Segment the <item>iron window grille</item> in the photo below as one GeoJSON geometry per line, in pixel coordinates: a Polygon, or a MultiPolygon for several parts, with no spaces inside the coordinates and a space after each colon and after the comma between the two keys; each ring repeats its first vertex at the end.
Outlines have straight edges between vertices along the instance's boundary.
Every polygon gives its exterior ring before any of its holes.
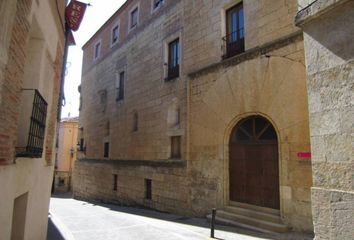
{"type": "Polygon", "coordinates": [[[47,103],[45,100],[37,90],[34,90],[34,96],[32,112],[30,120],[30,125],[29,129],[27,145],[25,151],[17,153],[17,157],[26,157],[41,158],[43,151],[43,147],[45,135],[46,120],[47,112],[47,103]]]}

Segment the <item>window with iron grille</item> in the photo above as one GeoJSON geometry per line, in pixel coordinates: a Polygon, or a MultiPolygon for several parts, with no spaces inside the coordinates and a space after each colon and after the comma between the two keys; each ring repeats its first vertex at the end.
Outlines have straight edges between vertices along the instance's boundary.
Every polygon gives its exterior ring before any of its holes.
{"type": "Polygon", "coordinates": [[[34,90],[34,94],[33,105],[32,111],[30,119],[30,124],[29,128],[27,146],[25,147],[25,151],[21,151],[17,153],[17,157],[38,157],[38,158],[42,156],[44,140],[45,136],[46,119],[47,113],[47,103],[45,100],[37,90],[34,90]]]}
{"type": "Polygon", "coordinates": [[[225,46],[225,48],[226,52],[225,52],[223,57],[226,58],[231,57],[240,53],[244,52],[245,47],[244,42],[244,18],[243,3],[240,3],[226,11],[226,24],[227,34],[223,39],[225,46]]]}
{"type": "Polygon", "coordinates": [[[179,52],[179,40],[178,38],[170,43],[169,42],[168,51],[168,73],[167,80],[170,80],[179,77],[179,63],[180,59],[179,52]]]}

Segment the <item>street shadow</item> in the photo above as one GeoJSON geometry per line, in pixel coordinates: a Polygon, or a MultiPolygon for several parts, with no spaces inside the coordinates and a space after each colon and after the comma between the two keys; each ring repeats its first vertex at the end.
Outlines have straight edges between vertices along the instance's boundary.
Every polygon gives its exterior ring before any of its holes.
{"type": "Polygon", "coordinates": [[[51,197],[56,198],[65,199],[69,199],[73,198],[73,193],[71,192],[66,192],[60,193],[62,192],[55,192],[57,193],[52,193],[51,197]]]}
{"type": "MultiPolygon", "coordinates": [[[[136,205],[132,206],[123,205],[116,202],[113,203],[109,202],[87,201],[83,201],[82,204],[85,205],[89,204],[95,206],[97,206],[109,209],[113,211],[128,214],[144,217],[156,219],[164,221],[193,226],[210,230],[210,223],[204,218],[199,218],[183,216],[159,211],[152,209],[136,205]]],[[[270,233],[260,232],[240,227],[215,224],[215,239],[222,240],[226,240],[218,237],[218,231],[233,233],[248,236],[255,237],[260,239],[275,240],[311,240],[314,238],[313,234],[298,233],[294,232],[282,233],[270,233]]],[[[58,194],[51,196],[54,198],[68,198],[69,195],[62,196],[62,194],[58,194]]]]}
{"type": "Polygon", "coordinates": [[[48,218],[48,223],[47,236],[47,240],[65,240],[65,239],[62,235],[58,229],[52,221],[52,220],[49,215],[48,218]]]}

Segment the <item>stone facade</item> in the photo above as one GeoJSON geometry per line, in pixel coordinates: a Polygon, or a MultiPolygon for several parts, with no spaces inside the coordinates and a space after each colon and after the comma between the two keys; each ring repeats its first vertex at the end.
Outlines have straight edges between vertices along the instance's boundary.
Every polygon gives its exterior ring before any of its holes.
{"type": "Polygon", "coordinates": [[[62,119],[59,125],[59,131],[57,145],[58,146],[55,165],[54,188],[54,192],[66,192],[72,190],[72,173],[74,170],[74,163],[77,158],[78,142],[78,118],[69,118],[65,119],[62,119]]]}
{"type": "Polygon", "coordinates": [[[0,2],[0,22],[1,26],[0,33],[0,181],[2,186],[0,198],[0,239],[46,239],[50,191],[53,177],[55,132],[64,40],[63,24],[64,6],[64,1],[49,1],[15,0],[5,0],[0,2]],[[39,107],[34,103],[34,97],[43,104],[43,101],[47,103],[45,118],[42,123],[46,126],[43,133],[41,151],[26,148],[26,144],[30,142],[29,137],[31,118],[32,109],[39,107]]]}
{"type": "Polygon", "coordinates": [[[297,15],[296,22],[304,31],[307,72],[307,86],[308,90],[312,157],[312,174],[313,178],[312,197],[312,208],[314,224],[315,239],[353,239],[354,233],[354,176],[353,135],[354,127],[353,123],[354,115],[353,101],[354,83],[354,48],[352,42],[354,19],[354,5],[352,1],[329,1],[322,1],[298,2],[302,6],[297,15]]]}
{"type": "Polygon", "coordinates": [[[84,46],[83,72],[81,89],[82,103],[80,117],[86,149],[84,157],[76,163],[74,194],[77,198],[92,199],[118,203],[142,205],[164,211],[176,212],[191,216],[204,216],[214,207],[221,209],[229,204],[229,143],[232,130],[244,118],[250,116],[262,116],[270,122],[277,131],[278,144],[280,213],[283,221],[290,227],[302,231],[312,231],[311,198],[310,190],[312,183],[311,159],[300,159],[297,153],[310,151],[305,59],[302,31],[293,24],[298,5],[295,0],[283,1],[244,1],[245,52],[224,60],[223,38],[226,34],[226,13],[229,8],[241,2],[233,0],[207,1],[192,0],[166,1],[158,10],[152,10],[152,1],[142,1],[132,0],[125,3],[84,46]],[[180,76],[172,81],[165,81],[168,44],[176,38],[180,39],[180,76]],[[126,75],[124,99],[116,101],[116,84],[118,73],[123,71],[126,75]],[[181,138],[181,159],[171,159],[171,142],[174,135],[181,138]],[[130,11],[139,6],[139,24],[135,29],[129,30],[130,11]],[[111,31],[118,22],[121,30],[119,42],[111,46],[111,31]],[[152,182],[152,199],[146,198],[147,180],[152,182]],[[101,48],[100,55],[94,59],[95,49],[99,44],[101,48]],[[109,154],[104,157],[105,143],[109,143],[109,154]],[[138,114],[138,131],[134,126],[135,115],[138,114]]]}

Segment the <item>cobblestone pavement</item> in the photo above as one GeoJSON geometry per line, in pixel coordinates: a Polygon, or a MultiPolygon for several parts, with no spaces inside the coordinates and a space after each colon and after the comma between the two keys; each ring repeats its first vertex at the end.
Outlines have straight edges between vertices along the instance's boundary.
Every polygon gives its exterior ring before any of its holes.
{"type": "MultiPolygon", "coordinates": [[[[209,225],[204,218],[188,218],[176,215],[158,212],[152,210],[97,203],[90,203],[83,201],[74,200],[68,195],[56,195],[51,198],[48,231],[48,240],[59,240],[63,239],[70,240],[74,239],[79,240],[110,240],[114,239],[135,240],[178,240],[187,239],[196,240],[209,239],[210,233],[209,225]]],[[[239,228],[234,228],[222,226],[217,226],[215,233],[216,239],[235,240],[258,240],[262,239],[281,240],[308,240],[313,238],[311,236],[293,233],[283,234],[266,234],[247,230],[239,228]]]]}

